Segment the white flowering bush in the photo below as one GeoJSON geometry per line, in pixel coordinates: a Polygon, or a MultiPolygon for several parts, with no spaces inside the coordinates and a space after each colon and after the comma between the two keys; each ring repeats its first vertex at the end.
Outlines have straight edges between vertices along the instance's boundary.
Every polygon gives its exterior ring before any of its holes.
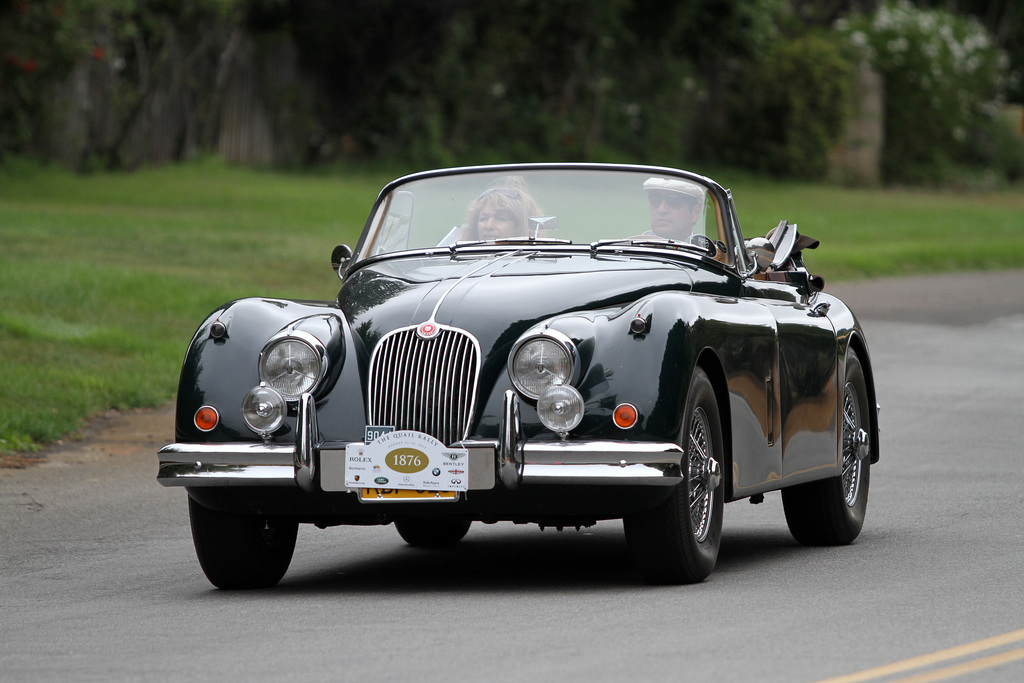
{"type": "Polygon", "coordinates": [[[943,10],[915,8],[908,0],[884,2],[873,15],[858,15],[839,21],[836,27],[863,60],[885,77],[885,148],[883,156],[883,172],[888,180],[918,182],[947,180],[957,164],[985,162],[987,154],[996,152],[995,145],[985,143],[994,135],[998,105],[1006,84],[1007,60],[981,24],[972,18],[957,16],[943,10]]]}

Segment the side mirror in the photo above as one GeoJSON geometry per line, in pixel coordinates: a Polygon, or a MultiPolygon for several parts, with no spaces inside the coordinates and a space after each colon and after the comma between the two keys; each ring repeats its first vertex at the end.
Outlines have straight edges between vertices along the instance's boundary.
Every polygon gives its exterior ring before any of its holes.
{"type": "Polygon", "coordinates": [[[746,240],[746,248],[749,258],[755,265],[755,273],[763,272],[772,265],[776,255],[775,247],[768,239],[761,237],[757,237],[746,240]]]}
{"type": "Polygon", "coordinates": [[[332,252],[331,261],[332,268],[338,275],[340,279],[342,276],[342,272],[348,264],[353,254],[352,249],[348,246],[343,244],[335,247],[332,252]]]}

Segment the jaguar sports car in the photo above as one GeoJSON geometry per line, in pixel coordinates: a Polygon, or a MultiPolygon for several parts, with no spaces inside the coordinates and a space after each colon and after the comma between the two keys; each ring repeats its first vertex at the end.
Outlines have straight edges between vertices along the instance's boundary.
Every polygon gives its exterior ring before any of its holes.
{"type": "Polygon", "coordinates": [[[330,267],[341,282],[337,299],[324,301],[248,298],[222,305],[200,325],[186,352],[177,396],[175,442],[159,450],[159,484],[186,488],[195,550],[207,578],[218,588],[267,588],[283,578],[293,555],[298,525],[394,525],[403,540],[417,547],[458,543],[474,523],[529,523],[562,529],[621,519],[632,564],[642,580],[661,584],[696,583],[710,575],[719,553],[724,503],[780,490],[788,527],[799,542],[812,545],[850,544],[864,523],[871,465],[879,459],[877,402],[867,341],[856,316],[804,267],[805,251],[819,245],[785,219],[745,239],[730,191],[702,175],[662,167],[590,164],[531,164],[460,168],[419,173],[393,181],[380,192],[357,244],[334,247],[330,267]]]}

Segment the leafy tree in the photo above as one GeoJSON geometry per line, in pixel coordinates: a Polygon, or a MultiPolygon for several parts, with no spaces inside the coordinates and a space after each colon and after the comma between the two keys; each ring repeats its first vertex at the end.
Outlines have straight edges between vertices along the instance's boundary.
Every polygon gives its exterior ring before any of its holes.
{"type": "Polygon", "coordinates": [[[0,139],[0,151],[54,155],[64,150],[46,149],[48,140],[77,151],[73,164],[84,168],[96,163],[109,167],[133,165],[141,160],[148,136],[138,125],[148,107],[179,107],[187,110],[172,156],[178,159],[198,143],[200,110],[213,88],[217,63],[229,41],[231,29],[240,25],[242,0],[78,0],[72,3],[55,0],[8,0],[0,8],[0,44],[8,46],[3,69],[4,86],[0,92],[0,130],[6,131],[0,139]],[[57,135],[55,127],[62,116],[76,122],[67,134],[57,135]],[[61,94],[75,87],[86,88],[90,97],[74,100],[61,94]]]}
{"type": "Polygon", "coordinates": [[[730,86],[729,113],[732,135],[719,141],[720,158],[726,162],[780,175],[810,178],[824,177],[828,168],[828,154],[837,143],[845,128],[852,85],[853,66],[843,48],[825,31],[817,30],[774,41],[759,57],[743,63],[730,86]]]}
{"type": "Polygon", "coordinates": [[[0,0],[0,40],[3,62],[0,66],[0,157],[6,153],[22,153],[31,150],[37,139],[37,131],[51,122],[52,112],[47,96],[51,85],[67,77],[75,63],[82,59],[102,57],[77,30],[82,18],[90,14],[93,3],[85,1],[68,6],[55,0],[0,0]]]}

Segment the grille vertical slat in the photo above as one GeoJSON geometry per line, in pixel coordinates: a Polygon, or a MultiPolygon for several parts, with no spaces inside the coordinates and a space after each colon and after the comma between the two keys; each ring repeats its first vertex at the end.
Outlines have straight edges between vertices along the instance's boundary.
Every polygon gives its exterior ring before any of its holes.
{"type": "Polygon", "coordinates": [[[445,343],[445,351],[438,355],[438,366],[435,381],[432,388],[432,405],[433,409],[432,420],[435,429],[446,432],[450,437],[451,429],[448,425],[459,424],[446,416],[448,403],[447,397],[453,396],[455,392],[450,391],[450,383],[448,378],[450,367],[450,360],[446,360],[447,351],[450,347],[450,343],[445,343]]]}
{"type": "Polygon", "coordinates": [[[464,416],[460,410],[461,402],[449,402],[441,400],[443,396],[456,394],[460,383],[456,380],[459,369],[458,363],[465,359],[459,358],[458,350],[459,346],[454,343],[446,345],[443,358],[443,368],[441,381],[438,382],[438,391],[439,399],[436,404],[440,410],[438,419],[446,424],[461,424],[465,422],[464,416]]]}
{"type": "Polygon", "coordinates": [[[456,361],[456,350],[454,345],[447,344],[444,353],[443,364],[444,368],[442,380],[437,384],[438,398],[435,404],[439,409],[439,419],[446,424],[461,424],[462,414],[457,411],[457,405],[440,400],[443,396],[453,394],[458,386],[455,377],[457,372],[456,361]]]}
{"type": "Polygon", "coordinates": [[[435,337],[421,338],[414,327],[391,332],[380,341],[371,361],[369,382],[369,420],[372,425],[388,426],[425,432],[449,445],[468,437],[474,410],[480,362],[479,344],[471,335],[460,329],[442,327],[435,337]]]}
{"type": "MultiPolygon", "coordinates": [[[[455,386],[468,383],[471,378],[464,376],[467,368],[466,363],[469,362],[468,348],[468,344],[462,344],[461,346],[452,350],[451,374],[450,383],[455,386]]],[[[468,420],[469,416],[465,414],[466,406],[462,403],[457,403],[450,406],[453,413],[451,419],[453,423],[458,423],[468,420]]]]}

